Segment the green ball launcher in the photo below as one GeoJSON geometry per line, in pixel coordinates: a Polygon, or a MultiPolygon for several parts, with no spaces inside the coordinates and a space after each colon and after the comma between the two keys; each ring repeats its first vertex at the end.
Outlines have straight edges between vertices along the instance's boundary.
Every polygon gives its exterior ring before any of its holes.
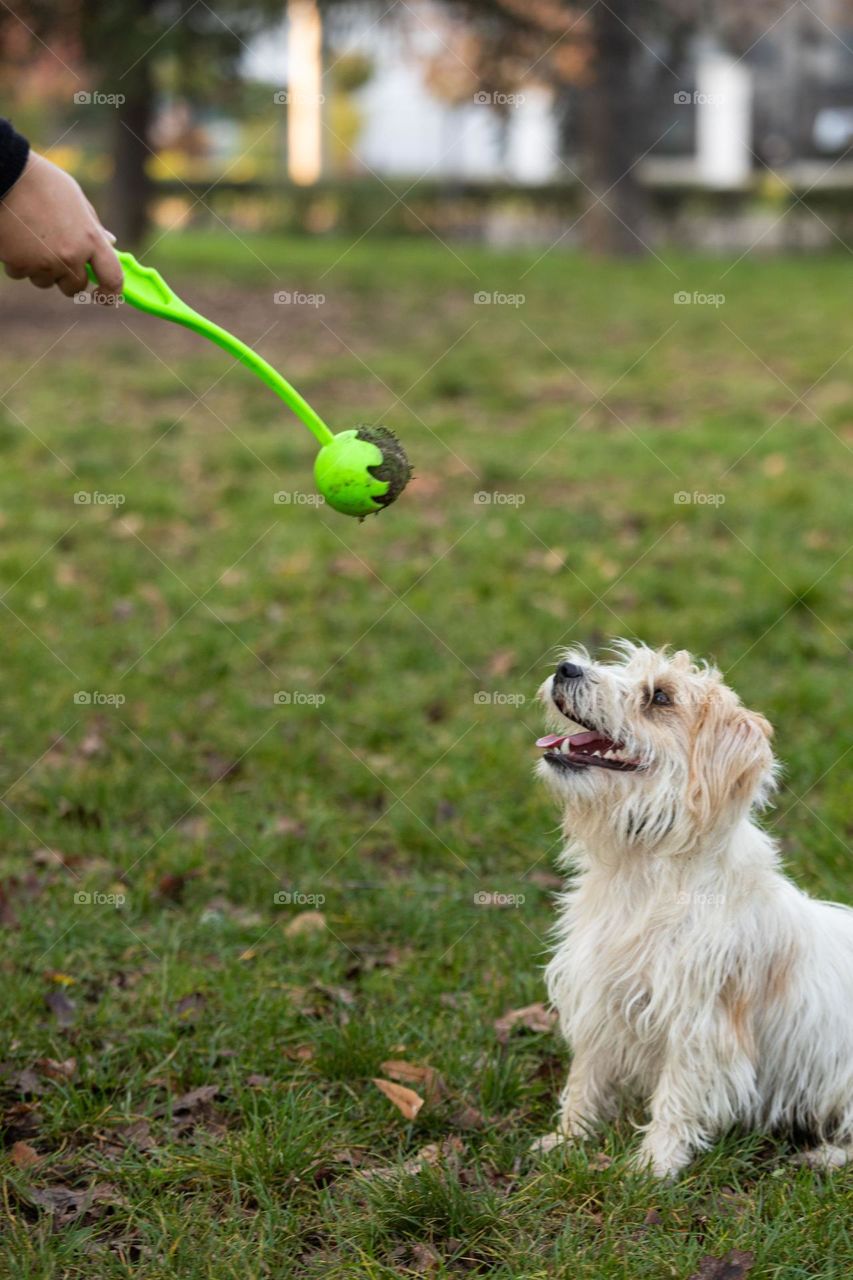
{"type": "MultiPolygon", "coordinates": [[[[335,435],[309,404],[282,375],[243,341],[186,305],[172,290],[156,270],[140,265],[131,253],[117,252],[124,273],[123,298],[137,309],[184,326],[207,338],[240,360],[280,397],[313,434],[321,446],[315,462],[314,473],[318,490],[330,506],[344,514],[361,518],[377,513],[395,501],[411,478],[411,467],[403,449],[393,432],[382,426],[361,426],[335,435]]],[[[90,266],[89,275],[94,281],[95,277],[90,266]]]]}

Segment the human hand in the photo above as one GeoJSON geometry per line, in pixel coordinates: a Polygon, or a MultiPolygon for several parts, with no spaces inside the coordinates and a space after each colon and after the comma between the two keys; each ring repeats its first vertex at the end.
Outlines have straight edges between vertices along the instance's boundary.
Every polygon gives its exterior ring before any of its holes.
{"type": "Polygon", "coordinates": [[[122,268],[112,246],[116,238],[103,228],[93,207],[74,178],[42,156],[31,152],[21,176],[0,202],[0,259],[9,277],[15,279],[29,278],[39,289],[55,285],[68,297],[85,290],[89,282],[85,264],[91,263],[98,281],[98,300],[114,304],[123,284],[122,268]]]}

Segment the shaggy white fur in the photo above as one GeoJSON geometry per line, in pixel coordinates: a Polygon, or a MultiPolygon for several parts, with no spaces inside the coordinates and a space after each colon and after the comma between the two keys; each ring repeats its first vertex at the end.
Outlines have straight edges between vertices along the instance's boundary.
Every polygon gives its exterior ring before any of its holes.
{"type": "Polygon", "coordinates": [[[689,657],[619,641],[612,663],[593,663],[584,649],[569,650],[539,692],[556,732],[539,741],[546,751],[537,769],[564,808],[565,865],[575,873],[561,904],[558,947],[546,971],[548,990],[574,1054],[555,1132],[539,1144],[576,1139],[615,1111],[623,1090],[640,1098],[650,1111],[636,1163],[670,1177],[735,1122],[762,1129],[799,1125],[814,1130],[820,1144],[801,1158],[826,1168],[853,1160],[853,909],[809,898],[782,873],[774,841],[754,823],[752,813],[772,792],[776,768],[767,720],[744,707],[716,670],[689,657]]]}

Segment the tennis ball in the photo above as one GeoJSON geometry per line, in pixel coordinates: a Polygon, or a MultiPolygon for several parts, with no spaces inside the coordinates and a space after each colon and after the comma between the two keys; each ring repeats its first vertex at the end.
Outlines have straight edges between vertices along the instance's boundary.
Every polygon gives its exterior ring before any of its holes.
{"type": "Polygon", "coordinates": [[[378,512],[395,501],[411,478],[411,468],[403,448],[392,431],[383,426],[363,426],[336,434],[330,443],[322,447],[316,458],[314,472],[318,490],[333,509],[348,515],[361,517],[378,512]]]}

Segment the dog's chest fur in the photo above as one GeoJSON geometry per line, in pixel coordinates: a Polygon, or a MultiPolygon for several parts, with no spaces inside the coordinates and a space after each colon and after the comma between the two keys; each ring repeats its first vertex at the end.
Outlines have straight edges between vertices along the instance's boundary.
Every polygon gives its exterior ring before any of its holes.
{"type": "Polygon", "coordinates": [[[546,975],[551,999],[560,1012],[563,1032],[570,1041],[601,1041],[621,1060],[626,1082],[641,1085],[657,1071],[676,1009],[672,1000],[672,974],[684,944],[684,927],[669,902],[646,901],[642,906],[623,893],[608,892],[600,886],[583,883],[565,897],[561,919],[562,941],[549,965],[546,975]]]}

